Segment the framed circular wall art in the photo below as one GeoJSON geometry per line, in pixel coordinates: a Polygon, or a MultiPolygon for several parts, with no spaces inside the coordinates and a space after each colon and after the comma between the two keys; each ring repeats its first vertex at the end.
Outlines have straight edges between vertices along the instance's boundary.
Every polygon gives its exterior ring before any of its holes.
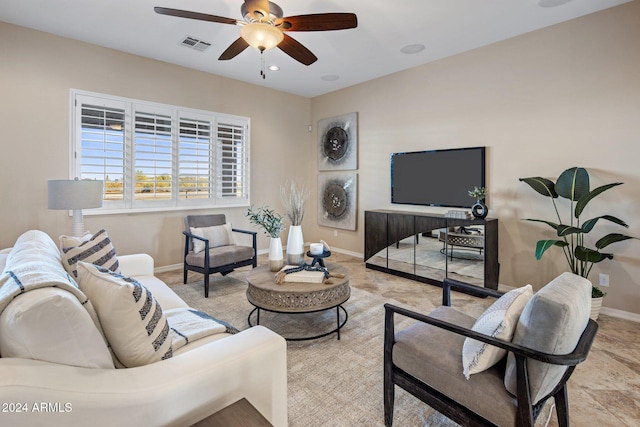
{"type": "Polygon", "coordinates": [[[357,141],[358,137],[357,124],[357,113],[351,113],[340,116],[319,120],[318,125],[318,170],[322,171],[339,170],[350,170],[357,169],[357,141]]]}
{"type": "Polygon", "coordinates": [[[357,199],[357,173],[328,173],[326,174],[320,174],[318,178],[318,224],[325,226],[350,230],[356,230],[356,223],[357,211],[356,207],[357,199]]]}

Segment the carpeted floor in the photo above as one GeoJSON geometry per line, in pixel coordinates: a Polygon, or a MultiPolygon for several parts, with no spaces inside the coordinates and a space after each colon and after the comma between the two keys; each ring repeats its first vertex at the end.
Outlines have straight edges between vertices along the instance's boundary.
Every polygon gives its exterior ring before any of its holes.
{"type": "MultiPolygon", "coordinates": [[[[415,293],[416,282],[400,280],[385,274],[362,269],[362,261],[337,253],[331,261],[339,261],[353,272],[350,282],[352,291],[351,297],[344,305],[348,313],[348,321],[341,331],[341,341],[334,334],[315,340],[288,343],[288,392],[289,426],[294,427],[335,426],[384,426],[382,378],[384,313],[383,304],[387,302],[428,312],[440,304],[440,292],[432,292],[429,284],[429,292],[415,293]],[[393,281],[394,285],[381,292],[380,284],[388,278],[393,281]]],[[[188,284],[182,285],[182,270],[157,274],[191,306],[228,322],[242,330],[248,328],[247,317],[253,307],[246,299],[246,283],[244,278],[249,268],[244,268],[224,277],[217,275],[212,277],[209,298],[203,297],[202,275],[190,274],[188,284]]],[[[290,315],[261,312],[261,324],[285,336],[293,336],[302,332],[315,334],[335,327],[335,310],[304,315],[290,315]]],[[[448,427],[457,425],[397,387],[393,426],[427,426],[448,427]]],[[[485,309],[486,300],[460,295],[455,302],[467,312],[478,315],[485,309]]],[[[410,323],[405,319],[397,323],[401,327],[410,323]]]]}

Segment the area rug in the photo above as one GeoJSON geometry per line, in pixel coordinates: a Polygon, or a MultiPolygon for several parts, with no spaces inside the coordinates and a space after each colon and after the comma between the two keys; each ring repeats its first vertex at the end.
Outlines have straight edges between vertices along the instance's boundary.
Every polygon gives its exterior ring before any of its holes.
{"type": "MultiPolygon", "coordinates": [[[[383,358],[384,304],[388,302],[405,307],[410,306],[352,286],[350,299],[344,304],[349,319],[341,331],[341,340],[335,334],[309,341],[288,341],[288,397],[289,423],[290,427],[341,426],[384,426],[383,399],[383,358]]],[[[224,277],[218,276],[212,278],[209,298],[204,298],[202,280],[191,280],[187,285],[182,284],[182,271],[163,273],[159,276],[182,298],[191,306],[230,323],[241,330],[248,328],[247,318],[253,307],[246,299],[246,270],[242,269],[224,277]]],[[[335,328],[336,310],[330,310],[319,313],[291,315],[261,312],[260,323],[285,336],[317,334],[335,328]]],[[[394,427],[423,426],[452,427],[458,425],[397,387],[394,415],[394,427]]],[[[430,303],[421,302],[420,311],[428,312],[436,308],[430,303]]],[[[402,327],[408,325],[411,320],[397,318],[397,326],[402,327]]]]}

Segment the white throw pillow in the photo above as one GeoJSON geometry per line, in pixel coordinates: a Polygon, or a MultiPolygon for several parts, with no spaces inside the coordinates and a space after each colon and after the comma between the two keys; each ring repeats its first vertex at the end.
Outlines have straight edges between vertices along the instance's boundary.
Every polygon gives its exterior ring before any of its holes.
{"type": "MultiPolygon", "coordinates": [[[[477,332],[507,341],[511,341],[519,318],[525,306],[534,293],[530,284],[520,288],[512,290],[503,295],[497,300],[477,319],[472,328],[473,331],[477,332]]],[[[462,354],[463,372],[468,380],[471,374],[479,373],[495,365],[507,354],[506,350],[467,337],[464,342],[462,354]]]]}
{"type": "Polygon", "coordinates": [[[4,357],[15,357],[45,361],[58,364],[101,369],[109,368],[114,369],[114,364],[109,350],[101,333],[86,310],[75,295],[56,287],[46,287],[25,292],[13,299],[0,316],[0,354],[4,357]]]}
{"type": "Polygon", "coordinates": [[[80,236],[76,236],[60,235],[59,238],[60,248],[71,247],[75,247],[80,245],[90,240],[94,236],[90,231],[86,231],[80,236]]]}
{"type": "MultiPolygon", "coordinates": [[[[106,231],[102,229],[87,240],[76,246],[62,246],[62,263],[66,270],[77,279],[77,263],[80,261],[95,264],[103,267],[115,272],[119,272],[119,266],[116,252],[106,231]]],[[[68,243],[77,243],[79,238],[66,239],[64,235],[60,239],[61,244],[68,243]]]]}
{"type": "MultiPolygon", "coordinates": [[[[209,249],[222,246],[233,245],[234,243],[231,223],[227,223],[222,225],[198,228],[194,227],[190,227],[191,233],[197,236],[205,238],[209,240],[209,249]]],[[[205,242],[197,239],[192,239],[193,243],[193,250],[196,254],[205,250],[205,242]]]]}
{"type": "Polygon", "coordinates": [[[142,366],[172,357],[172,348],[168,322],[159,304],[150,292],[136,280],[89,263],[78,262],[78,282],[81,289],[87,296],[94,306],[106,337],[119,361],[126,367],[142,366]]]}

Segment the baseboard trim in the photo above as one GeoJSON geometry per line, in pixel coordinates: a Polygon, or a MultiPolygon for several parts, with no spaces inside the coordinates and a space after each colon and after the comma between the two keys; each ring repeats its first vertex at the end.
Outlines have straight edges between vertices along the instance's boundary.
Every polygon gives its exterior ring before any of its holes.
{"type": "Polygon", "coordinates": [[[606,307],[602,307],[600,313],[605,315],[635,322],[640,323],[640,314],[633,313],[625,311],[610,308],[606,307]]]}

